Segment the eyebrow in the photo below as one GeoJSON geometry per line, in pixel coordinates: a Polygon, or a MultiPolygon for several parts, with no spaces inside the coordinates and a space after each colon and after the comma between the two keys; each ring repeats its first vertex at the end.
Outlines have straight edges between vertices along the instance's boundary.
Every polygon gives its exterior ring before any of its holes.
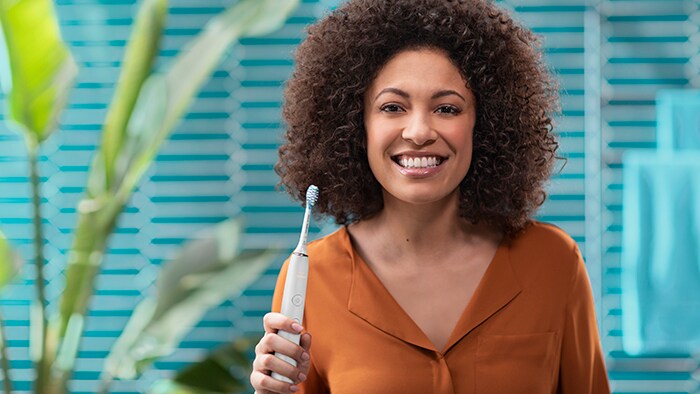
{"type": "MultiPolygon", "coordinates": [[[[405,98],[410,98],[410,95],[406,92],[398,88],[388,87],[379,92],[374,99],[375,102],[381,94],[389,93],[393,93],[405,98]]],[[[463,101],[467,101],[462,95],[455,91],[450,89],[440,90],[434,93],[431,97],[431,99],[439,98],[451,95],[455,95],[462,99],[463,101]]]]}

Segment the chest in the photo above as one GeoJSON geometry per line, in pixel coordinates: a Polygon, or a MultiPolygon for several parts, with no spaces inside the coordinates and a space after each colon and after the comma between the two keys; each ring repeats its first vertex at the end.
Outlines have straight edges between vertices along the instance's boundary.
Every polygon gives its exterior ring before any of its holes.
{"type": "Polygon", "coordinates": [[[374,271],[390,294],[399,305],[439,350],[443,349],[458,321],[466,309],[488,266],[489,260],[472,262],[472,264],[452,265],[438,269],[433,267],[411,271],[379,267],[374,271]]]}

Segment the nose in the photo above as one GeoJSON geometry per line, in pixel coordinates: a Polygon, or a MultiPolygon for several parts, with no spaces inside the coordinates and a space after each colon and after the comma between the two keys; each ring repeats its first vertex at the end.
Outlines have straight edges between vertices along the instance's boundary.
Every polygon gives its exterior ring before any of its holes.
{"type": "Polygon", "coordinates": [[[418,113],[413,113],[408,120],[408,122],[404,128],[401,135],[403,139],[412,143],[417,146],[423,146],[432,144],[437,138],[437,133],[431,124],[429,115],[418,113]]]}

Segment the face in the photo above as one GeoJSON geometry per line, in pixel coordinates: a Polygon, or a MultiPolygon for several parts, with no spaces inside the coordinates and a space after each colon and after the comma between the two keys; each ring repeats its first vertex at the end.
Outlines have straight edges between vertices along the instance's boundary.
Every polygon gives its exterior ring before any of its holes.
{"type": "Polygon", "coordinates": [[[370,166],[376,178],[383,188],[385,205],[391,198],[412,204],[424,204],[457,197],[459,193],[458,187],[469,169],[472,156],[472,135],[476,113],[475,99],[458,69],[443,52],[432,49],[405,50],[393,57],[381,70],[366,92],[364,98],[364,119],[367,136],[367,152],[370,166]]]}

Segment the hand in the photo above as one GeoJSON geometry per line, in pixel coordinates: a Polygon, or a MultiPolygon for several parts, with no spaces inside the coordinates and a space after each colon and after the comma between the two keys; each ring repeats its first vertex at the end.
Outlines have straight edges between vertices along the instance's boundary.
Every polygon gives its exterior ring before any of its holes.
{"type": "Polygon", "coordinates": [[[256,357],[253,363],[253,371],[249,377],[256,394],[281,393],[289,394],[298,391],[298,384],[305,380],[310,366],[310,356],[309,351],[311,344],[311,335],[307,333],[301,334],[299,346],[276,334],[279,329],[293,333],[300,333],[304,328],[283,314],[270,312],[263,317],[264,335],[255,348],[256,357]],[[298,361],[296,367],[274,356],[275,351],[288,356],[298,361]],[[292,384],[280,381],[269,376],[273,371],[292,380],[292,384]]]}

